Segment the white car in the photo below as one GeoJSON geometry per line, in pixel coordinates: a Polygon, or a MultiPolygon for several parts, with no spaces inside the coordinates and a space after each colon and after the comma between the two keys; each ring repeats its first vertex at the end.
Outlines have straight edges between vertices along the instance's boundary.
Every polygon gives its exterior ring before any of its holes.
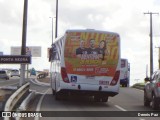
{"type": "Polygon", "coordinates": [[[16,76],[20,77],[20,73],[19,70],[15,69],[14,69],[10,71],[9,76],[11,77],[16,76]]]}
{"type": "Polygon", "coordinates": [[[0,79],[4,79],[8,80],[9,78],[5,70],[0,70],[0,79]]]}

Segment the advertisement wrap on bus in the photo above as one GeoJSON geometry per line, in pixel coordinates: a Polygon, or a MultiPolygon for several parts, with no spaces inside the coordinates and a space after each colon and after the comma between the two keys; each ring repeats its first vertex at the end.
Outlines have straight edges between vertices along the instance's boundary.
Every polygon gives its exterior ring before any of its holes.
{"type": "Polygon", "coordinates": [[[114,76],[117,66],[119,58],[118,43],[117,37],[116,35],[112,35],[105,33],[97,34],[99,33],[94,33],[76,32],[71,32],[73,33],[68,33],[67,35],[65,47],[65,63],[67,71],[67,73],[74,74],[82,75],[105,76],[114,76]]]}

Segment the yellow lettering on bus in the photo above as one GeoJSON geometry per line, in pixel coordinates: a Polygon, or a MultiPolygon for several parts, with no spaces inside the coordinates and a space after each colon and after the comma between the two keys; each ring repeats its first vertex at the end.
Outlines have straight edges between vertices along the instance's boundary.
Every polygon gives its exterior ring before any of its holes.
{"type": "Polygon", "coordinates": [[[82,33],[81,34],[80,38],[84,40],[87,40],[89,37],[89,33],[84,32],[82,33]]]}

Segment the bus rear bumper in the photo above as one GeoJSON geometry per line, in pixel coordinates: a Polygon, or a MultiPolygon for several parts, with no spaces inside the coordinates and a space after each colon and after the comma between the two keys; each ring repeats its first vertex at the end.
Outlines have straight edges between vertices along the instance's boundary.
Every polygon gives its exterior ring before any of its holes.
{"type": "Polygon", "coordinates": [[[104,91],[96,91],[82,90],[72,90],[66,89],[62,89],[57,93],[62,94],[75,95],[90,96],[96,96],[94,95],[103,96],[111,96],[112,97],[118,94],[118,92],[104,91]]]}

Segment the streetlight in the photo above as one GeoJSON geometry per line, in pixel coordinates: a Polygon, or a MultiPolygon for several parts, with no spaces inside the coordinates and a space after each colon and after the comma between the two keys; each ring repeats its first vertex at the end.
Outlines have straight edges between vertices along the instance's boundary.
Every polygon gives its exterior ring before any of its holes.
{"type": "Polygon", "coordinates": [[[53,44],[53,17],[48,17],[52,19],[52,46],[53,44]]]}
{"type": "Polygon", "coordinates": [[[57,38],[58,28],[58,0],[56,0],[56,19],[55,32],[55,38],[57,38]]]}
{"type": "MultiPolygon", "coordinates": [[[[22,35],[22,42],[21,51],[21,55],[26,55],[26,44],[27,30],[27,21],[28,7],[28,0],[24,0],[24,7],[23,16],[23,20],[22,35]]],[[[25,80],[25,64],[21,64],[21,72],[20,77],[19,86],[22,86],[24,84],[25,80]]]]}

